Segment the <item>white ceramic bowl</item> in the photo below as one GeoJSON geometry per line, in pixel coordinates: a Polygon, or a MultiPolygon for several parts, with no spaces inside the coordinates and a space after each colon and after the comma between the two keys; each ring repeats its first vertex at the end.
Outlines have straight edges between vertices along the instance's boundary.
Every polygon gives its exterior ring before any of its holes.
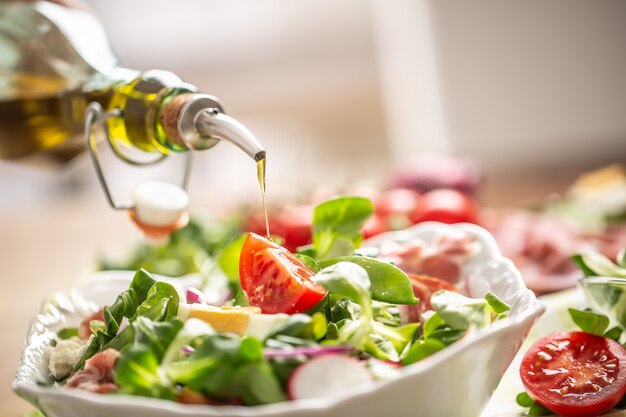
{"type": "MultiPolygon", "coordinates": [[[[32,323],[13,387],[18,394],[41,410],[49,417],[198,417],[202,416],[237,417],[251,416],[266,417],[291,416],[306,417],[379,416],[477,417],[486,405],[501,378],[536,319],[543,313],[544,307],[525,286],[520,274],[509,260],[502,257],[492,237],[483,228],[465,224],[449,226],[436,223],[424,223],[403,231],[383,234],[367,242],[372,247],[386,241],[409,242],[415,239],[431,241],[442,233],[460,231],[476,236],[480,249],[462,271],[462,279],[469,296],[479,297],[491,290],[507,302],[512,308],[508,317],[483,330],[470,335],[425,360],[402,369],[397,378],[358,387],[324,399],[302,400],[252,407],[183,405],[168,401],[121,395],[99,395],[77,390],[68,390],[37,384],[49,380],[44,352],[55,331],[69,325],[74,325],[84,316],[100,305],[112,302],[117,294],[127,286],[132,276],[131,272],[98,272],[88,284],[68,292],[57,294],[44,303],[40,313],[32,323]]],[[[184,287],[190,281],[170,280],[184,287]]]]}

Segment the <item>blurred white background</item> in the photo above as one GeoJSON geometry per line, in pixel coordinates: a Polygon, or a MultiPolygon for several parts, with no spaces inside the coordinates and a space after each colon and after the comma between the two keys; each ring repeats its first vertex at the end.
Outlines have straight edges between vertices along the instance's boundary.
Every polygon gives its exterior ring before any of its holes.
{"type": "MultiPolygon", "coordinates": [[[[271,197],[297,194],[317,184],[339,185],[357,180],[383,182],[388,169],[420,152],[434,151],[470,157],[478,162],[492,182],[514,178],[577,171],[610,162],[626,161],[626,3],[620,0],[527,2],[483,0],[470,2],[397,0],[393,2],[352,0],[291,1],[143,0],[86,1],[106,29],[122,66],[141,70],[157,68],[173,71],[203,91],[220,97],[227,111],[254,132],[269,151],[268,178],[271,197]]],[[[193,198],[201,204],[234,199],[257,191],[253,166],[243,154],[226,143],[197,157],[192,182],[193,198]]],[[[0,165],[1,208],[11,208],[49,196],[53,191],[87,183],[82,189],[100,192],[85,157],[62,172],[26,173],[22,167],[0,165]]],[[[129,174],[125,171],[118,175],[126,183],[129,174]]]]}

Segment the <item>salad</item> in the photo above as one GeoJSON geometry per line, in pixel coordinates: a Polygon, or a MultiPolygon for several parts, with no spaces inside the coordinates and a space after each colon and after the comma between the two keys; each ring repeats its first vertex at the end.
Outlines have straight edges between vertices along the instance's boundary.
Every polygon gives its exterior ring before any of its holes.
{"type": "Polygon", "coordinates": [[[556,414],[567,417],[589,417],[601,415],[613,408],[625,406],[626,386],[626,349],[623,343],[624,324],[619,313],[622,301],[619,296],[626,286],[626,247],[617,257],[617,265],[601,254],[591,252],[575,255],[573,260],[587,276],[581,282],[585,290],[585,281],[594,280],[598,275],[602,276],[592,287],[592,292],[585,292],[590,302],[600,290],[609,301],[603,309],[606,315],[588,308],[583,310],[569,308],[568,312],[572,320],[580,330],[559,332],[548,335],[535,342],[523,358],[519,373],[527,391],[518,395],[517,402],[521,405],[529,408],[528,415],[549,415],[556,414]]]}
{"type": "Polygon", "coordinates": [[[217,252],[209,276],[228,279],[229,287],[217,305],[210,305],[208,295],[215,290],[210,279],[202,289],[188,288],[181,294],[173,285],[156,279],[145,269],[138,270],[129,286],[110,304],[86,318],[76,327],[59,330],[50,348],[49,367],[53,383],[66,389],[76,389],[105,394],[129,394],[196,404],[253,406],[290,400],[324,397],[355,386],[394,377],[402,368],[422,360],[505,316],[510,307],[492,292],[480,299],[465,297],[458,288],[461,268],[478,250],[470,237],[463,235],[443,235],[432,245],[417,243],[407,248],[390,243],[377,249],[361,247],[363,225],[373,213],[372,203],[364,197],[338,197],[320,204],[313,209],[312,244],[293,253],[273,241],[251,233],[240,236],[217,252]]]}

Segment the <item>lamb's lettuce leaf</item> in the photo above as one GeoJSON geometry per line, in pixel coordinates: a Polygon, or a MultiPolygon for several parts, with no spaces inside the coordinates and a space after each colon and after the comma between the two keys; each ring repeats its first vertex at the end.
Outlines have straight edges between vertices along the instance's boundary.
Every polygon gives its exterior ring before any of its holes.
{"type": "Polygon", "coordinates": [[[403,350],[414,337],[419,325],[415,323],[397,327],[388,325],[375,319],[370,292],[370,280],[366,270],[357,264],[350,262],[338,262],[321,270],[315,277],[316,281],[326,288],[330,294],[329,300],[330,306],[329,311],[331,323],[328,327],[327,341],[330,337],[336,337],[337,343],[354,345],[357,349],[363,350],[379,359],[398,361],[403,350]]]}
{"type": "Polygon", "coordinates": [[[283,322],[276,326],[268,337],[269,339],[274,338],[280,335],[294,337],[306,340],[316,341],[320,340],[326,336],[328,323],[325,315],[319,312],[311,316],[304,314],[297,314],[291,315],[283,322]]]}
{"type": "Polygon", "coordinates": [[[412,344],[410,348],[407,352],[402,358],[402,364],[407,365],[412,364],[421,360],[441,350],[447,346],[444,343],[434,338],[424,339],[419,340],[412,344]]]}
{"type": "Polygon", "coordinates": [[[339,262],[323,269],[315,275],[314,280],[331,293],[348,299],[356,303],[361,307],[362,313],[367,319],[372,319],[372,301],[369,291],[371,284],[366,270],[357,264],[349,262],[339,262]]]}
{"type": "MultiPolygon", "coordinates": [[[[599,253],[590,252],[572,256],[572,259],[581,269],[586,276],[601,276],[621,278],[626,278],[626,267],[614,264],[609,258],[599,253]]],[[[622,263],[623,261],[623,254],[622,256],[622,263]]]]}
{"type": "Polygon", "coordinates": [[[312,236],[316,260],[324,260],[339,256],[352,255],[355,249],[359,247],[362,241],[361,229],[367,220],[373,213],[373,206],[370,200],[364,197],[352,196],[343,196],[328,200],[315,207],[313,217],[312,236]]]}
{"type": "Polygon", "coordinates": [[[95,334],[81,358],[75,367],[73,373],[83,368],[85,361],[97,353],[108,348],[122,349],[133,341],[135,334],[134,327],[130,325],[120,331],[120,326],[124,317],[131,323],[141,316],[143,316],[155,321],[167,321],[176,315],[179,301],[178,293],[172,285],[162,282],[158,282],[146,271],[142,269],[135,274],[128,289],[121,293],[110,307],[104,307],[103,311],[104,321],[104,328],[95,334]]]}
{"type": "Polygon", "coordinates": [[[604,334],[608,327],[609,323],[608,317],[601,314],[598,314],[590,310],[581,310],[572,308],[568,308],[569,315],[577,326],[583,331],[589,333],[601,336],[604,334]]]}
{"type": "Polygon", "coordinates": [[[418,301],[414,295],[411,282],[407,274],[392,264],[373,258],[362,256],[343,256],[330,259],[320,262],[320,266],[324,268],[339,262],[348,262],[356,264],[362,267],[367,272],[370,282],[370,290],[372,299],[378,301],[395,304],[416,304],[418,301]]]}
{"type": "Polygon", "coordinates": [[[263,347],[260,341],[249,337],[240,338],[234,335],[222,334],[214,334],[203,337],[203,342],[188,358],[169,364],[165,370],[167,376],[172,383],[183,384],[191,389],[205,394],[211,397],[224,399],[239,398],[247,405],[263,404],[284,401],[286,398],[278,379],[268,362],[263,357],[263,347]]]}
{"type": "Polygon", "coordinates": [[[434,311],[436,311],[445,323],[458,330],[465,330],[473,325],[477,327],[484,327],[491,323],[490,316],[491,309],[488,302],[484,299],[476,299],[467,297],[451,291],[442,290],[434,293],[431,297],[430,301],[434,311]]]}

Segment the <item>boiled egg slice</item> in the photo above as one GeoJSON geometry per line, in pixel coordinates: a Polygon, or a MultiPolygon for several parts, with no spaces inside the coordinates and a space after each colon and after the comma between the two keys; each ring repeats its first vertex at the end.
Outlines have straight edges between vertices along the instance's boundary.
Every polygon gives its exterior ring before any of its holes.
{"type": "Polygon", "coordinates": [[[240,336],[247,335],[262,340],[267,337],[275,326],[287,319],[289,315],[281,313],[275,314],[262,314],[260,308],[256,307],[230,307],[226,306],[220,307],[209,306],[204,304],[195,304],[179,303],[178,316],[183,322],[191,318],[200,319],[213,327],[216,331],[226,333],[233,333],[240,336]]]}

